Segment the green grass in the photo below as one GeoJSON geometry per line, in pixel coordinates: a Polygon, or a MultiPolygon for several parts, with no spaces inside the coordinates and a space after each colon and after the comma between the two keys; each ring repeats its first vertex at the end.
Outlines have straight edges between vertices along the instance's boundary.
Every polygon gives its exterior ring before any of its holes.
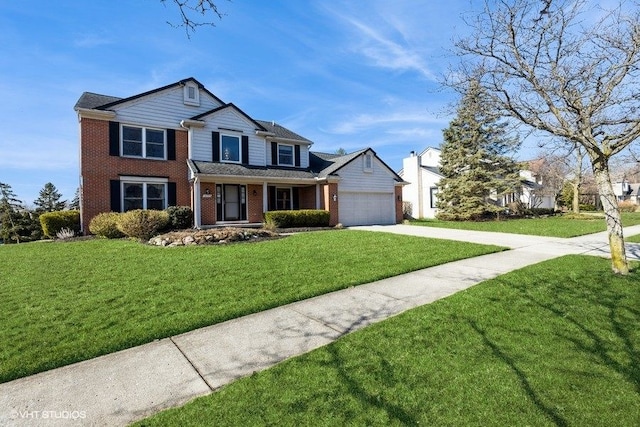
{"type": "Polygon", "coordinates": [[[636,234],[638,235],[634,235],[626,237],[625,238],[625,242],[634,243],[640,243],[640,234],[636,234]]]}
{"type": "Polygon", "coordinates": [[[36,243],[0,246],[0,272],[2,295],[0,302],[0,382],[6,381],[137,345],[328,292],[455,260],[501,250],[497,247],[350,230],[298,234],[280,240],[222,246],[167,248],[147,246],[125,240],[95,240],[66,243],[36,243]]]}
{"type": "MultiPolygon", "coordinates": [[[[576,219],[570,215],[565,216],[560,215],[542,218],[511,219],[498,221],[487,221],[479,222],[463,221],[417,220],[410,223],[417,225],[457,229],[523,234],[566,238],[599,232],[606,231],[606,225],[603,216],[595,214],[584,214],[580,219],[576,219]]],[[[640,213],[622,213],[623,226],[640,225],[640,213]]]]}
{"type": "Polygon", "coordinates": [[[504,275],[432,304],[418,308],[346,336],[327,346],[237,381],[208,396],[197,399],[183,407],[163,412],[138,424],[148,426],[172,426],[201,425],[208,420],[220,426],[254,425],[303,426],[365,425],[502,426],[640,426],[640,273],[636,271],[627,277],[612,275],[609,260],[584,256],[566,256],[504,275]]]}

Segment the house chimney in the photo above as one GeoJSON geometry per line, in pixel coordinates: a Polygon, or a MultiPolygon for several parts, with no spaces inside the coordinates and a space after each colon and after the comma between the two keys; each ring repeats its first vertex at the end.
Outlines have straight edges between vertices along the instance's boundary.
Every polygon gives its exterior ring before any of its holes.
{"type": "Polygon", "coordinates": [[[415,157],[415,151],[412,150],[410,153],[410,157],[415,157]]]}

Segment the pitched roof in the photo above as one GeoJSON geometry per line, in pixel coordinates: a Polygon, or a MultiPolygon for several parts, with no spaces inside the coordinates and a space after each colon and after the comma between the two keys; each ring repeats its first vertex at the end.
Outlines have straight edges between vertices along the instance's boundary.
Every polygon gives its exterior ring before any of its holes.
{"type": "Polygon", "coordinates": [[[326,153],[310,152],[310,165],[311,169],[317,171],[320,178],[325,178],[330,175],[335,174],[335,172],[350,162],[361,154],[368,150],[368,148],[344,155],[339,155],[326,153]]]}
{"type": "Polygon", "coordinates": [[[115,102],[123,98],[121,98],[89,92],[84,92],[79,99],[75,105],[73,110],[76,110],[80,108],[85,109],[94,109],[103,105],[115,102]]]}
{"type": "Polygon", "coordinates": [[[258,123],[268,131],[272,133],[278,138],[294,140],[302,141],[312,143],[313,142],[280,125],[272,121],[256,120],[258,123]]]}
{"type": "Polygon", "coordinates": [[[438,175],[441,176],[443,176],[441,172],[440,171],[439,167],[427,166],[421,166],[421,168],[438,175]]]}

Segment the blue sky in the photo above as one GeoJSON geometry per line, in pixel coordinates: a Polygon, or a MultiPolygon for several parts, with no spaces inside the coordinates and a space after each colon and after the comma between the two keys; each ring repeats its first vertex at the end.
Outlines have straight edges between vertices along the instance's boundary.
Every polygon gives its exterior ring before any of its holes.
{"type": "MultiPolygon", "coordinates": [[[[166,21],[178,23],[178,11],[169,1],[165,6],[158,0],[37,0],[26,2],[0,0],[0,93],[4,101],[0,106],[0,115],[4,122],[0,139],[0,181],[11,185],[17,196],[29,206],[47,181],[54,183],[65,199],[71,199],[78,185],[78,123],[73,107],[83,91],[126,97],[194,76],[223,101],[232,102],[255,119],[273,120],[315,142],[312,150],[330,152],[343,148],[349,151],[371,146],[386,163],[396,171],[402,167],[402,159],[412,150],[420,151],[429,146],[440,146],[443,130],[452,118],[447,109],[457,96],[439,86],[440,77],[455,59],[450,52],[453,37],[468,31],[461,18],[479,4],[470,0],[428,1],[406,0],[291,0],[287,1],[217,0],[217,4],[225,16],[212,27],[201,27],[188,39],[183,29],[170,27],[166,21]]],[[[534,151],[525,147],[520,158],[534,151]]]]}

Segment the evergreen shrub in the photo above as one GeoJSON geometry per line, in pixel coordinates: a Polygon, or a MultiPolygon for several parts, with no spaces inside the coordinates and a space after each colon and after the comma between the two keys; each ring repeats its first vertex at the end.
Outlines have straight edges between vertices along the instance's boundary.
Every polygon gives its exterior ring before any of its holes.
{"type": "Polygon", "coordinates": [[[329,226],[330,219],[330,215],[329,211],[321,210],[312,210],[309,209],[305,210],[275,211],[269,211],[265,213],[265,226],[273,228],[310,227],[324,227],[329,226]]]}
{"type": "Polygon", "coordinates": [[[169,217],[169,221],[166,227],[173,230],[178,230],[191,228],[193,224],[193,213],[192,209],[188,206],[170,206],[165,210],[169,217]]]}
{"type": "Polygon", "coordinates": [[[52,238],[56,237],[57,233],[64,228],[68,228],[76,233],[80,232],[80,213],[76,210],[69,210],[67,211],[58,211],[42,213],[39,217],[43,232],[46,237],[52,238]]]}

